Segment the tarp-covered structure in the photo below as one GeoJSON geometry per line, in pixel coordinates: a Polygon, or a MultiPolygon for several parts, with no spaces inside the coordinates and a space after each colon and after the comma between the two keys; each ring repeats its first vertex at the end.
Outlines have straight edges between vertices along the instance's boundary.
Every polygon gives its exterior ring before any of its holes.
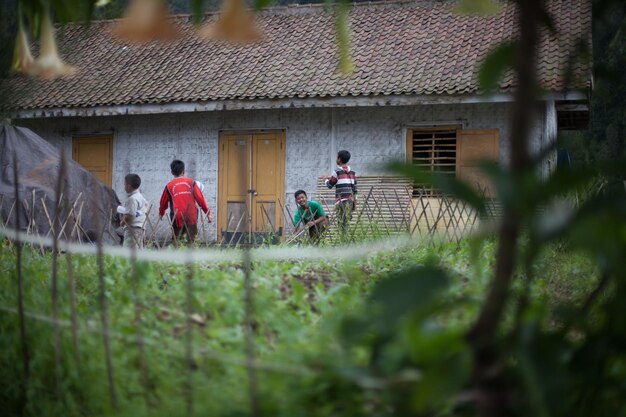
{"type": "Polygon", "coordinates": [[[92,174],[70,158],[66,158],[65,179],[62,183],[61,199],[57,200],[56,193],[61,164],[61,151],[29,129],[10,125],[0,125],[0,212],[2,225],[14,228],[16,223],[14,159],[17,161],[18,189],[20,203],[20,230],[45,236],[51,236],[51,224],[57,224],[57,229],[61,238],[87,242],[94,242],[99,234],[104,241],[114,243],[120,241],[114,230],[119,225],[116,210],[119,200],[115,192],[101,182],[92,174]],[[59,201],[58,218],[56,206],[59,201]]]}

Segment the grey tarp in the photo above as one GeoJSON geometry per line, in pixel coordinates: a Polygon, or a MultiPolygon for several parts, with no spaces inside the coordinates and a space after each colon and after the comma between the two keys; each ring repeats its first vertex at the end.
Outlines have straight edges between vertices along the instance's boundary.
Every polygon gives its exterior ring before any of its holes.
{"type": "MultiPolygon", "coordinates": [[[[51,221],[54,221],[57,181],[61,163],[61,155],[59,150],[29,129],[8,125],[0,125],[0,176],[1,223],[15,228],[15,200],[14,155],[17,161],[19,192],[21,206],[20,229],[45,236],[49,234],[51,221]]],[[[62,237],[92,242],[98,234],[98,225],[103,233],[103,241],[118,243],[119,239],[113,231],[118,222],[116,208],[119,203],[116,193],[73,160],[67,158],[67,179],[59,212],[60,225],[66,223],[62,237]]]]}

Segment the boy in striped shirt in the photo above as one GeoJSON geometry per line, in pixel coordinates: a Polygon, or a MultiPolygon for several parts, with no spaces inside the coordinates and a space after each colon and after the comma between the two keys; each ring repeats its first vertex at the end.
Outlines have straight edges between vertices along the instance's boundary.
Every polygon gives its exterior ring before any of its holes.
{"type": "Polygon", "coordinates": [[[337,155],[337,166],[329,178],[325,179],[325,185],[330,189],[335,187],[335,195],[336,199],[335,208],[337,218],[342,232],[346,231],[348,222],[351,220],[352,214],[356,206],[357,182],[355,172],[347,165],[351,157],[350,152],[346,150],[340,150],[337,155]]]}

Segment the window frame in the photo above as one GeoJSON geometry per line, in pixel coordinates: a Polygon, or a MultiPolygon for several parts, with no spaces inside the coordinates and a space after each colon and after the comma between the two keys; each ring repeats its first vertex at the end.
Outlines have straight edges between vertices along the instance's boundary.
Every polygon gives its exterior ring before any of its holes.
{"type": "MultiPolygon", "coordinates": [[[[429,152],[431,153],[430,160],[430,164],[423,164],[420,166],[429,167],[431,172],[444,172],[448,174],[456,176],[458,168],[458,150],[459,134],[463,126],[459,124],[441,124],[443,125],[425,126],[415,126],[407,127],[406,136],[406,158],[408,163],[414,164],[415,141],[414,136],[415,132],[426,133],[433,132],[447,132],[454,131],[454,147],[449,149],[454,151],[454,160],[453,169],[448,171],[443,170],[439,171],[433,168],[437,165],[434,158],[438,158],[434,155],[437,151],[435,147],[436,143],[431,144],[433,145],[429,152]]],[[[440,194],[432,187],[426,187],[423,185],[415,184],[413,188],[413,196],[416,197],[423,194],[418,191],[421,187],[425,192],[425,194],[430,196],[440,194]]]]}

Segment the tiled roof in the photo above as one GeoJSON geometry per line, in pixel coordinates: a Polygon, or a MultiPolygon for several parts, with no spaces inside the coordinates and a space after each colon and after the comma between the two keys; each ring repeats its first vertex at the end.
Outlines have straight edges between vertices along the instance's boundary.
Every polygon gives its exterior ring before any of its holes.
{"type": "MultiPolygon", "coordinates": [[[[341,76],[336,70],[338,59],[333,16],[321,6],[278,7],[261,12],[256,19],[267,38],[261,43],[235,46],[197,38],[187,15],[174,17],[185,35],[171,44],[151,43],[146,46],[126,45],[111,37],[112,21],[94,21],[88,28],[77,24],[67,25],[59,35],[59,51],[67,62],[78,67],[80,72],[70,78],[42,81],[16,75],[2,82],[2,87],[9,95],[12,110],[22,109],[211,101],[229,99],[267,99],[284,98],[391,95],[465,95],[478,93],[476,77],[478,64],[497,43],[516,35],[516,11],[513,2],[505,2],[500,13],[493,16],[463,16],[453,13],[450,2],[424,0],[354,5],[350,13],[351,51],[356,70],[352,76],[341,76]]],[[[563,71],[567,65],[569,51],[578,38],[591,39],[591,9],[588,0],[550,0],[550,7],[559,35],[542,35],[539,75],[543,87],[551,92],[565,89],[563,71]]],[[[574,88],[586,87],[591,64],[576,63],[573,68],[574,88]]],[[[502,82],[501,92],[509,92],[515,85],[510,76],[502,82]]],[[[214,21],[216,16],[208,14],[204,21],[214,21]]]]}

